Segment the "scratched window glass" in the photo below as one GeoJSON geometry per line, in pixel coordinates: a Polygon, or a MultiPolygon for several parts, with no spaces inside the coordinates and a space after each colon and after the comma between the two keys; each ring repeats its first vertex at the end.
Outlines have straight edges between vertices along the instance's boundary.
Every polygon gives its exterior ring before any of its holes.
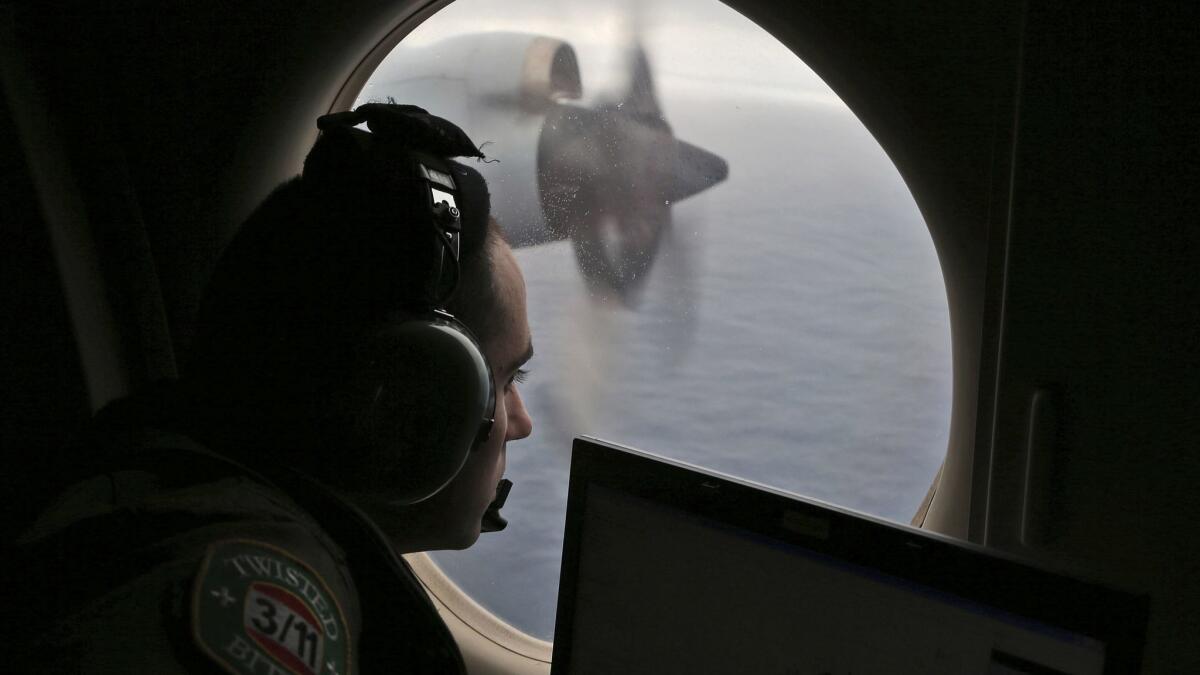
{"type": "Polygon", "coordinates": [[[434,554],[435,560],[475,599],[517,627],[546,640],[552,636],[571,440],[577,434],[594,435],[897,521],[910,521],[945,455],[950,412],[951,360],[946,291],[928,230],[894,165],[855,115],[817,75],[769,34],[720,2],[669,0],[639,3],[458,0],[413,30],[380,65],[358,101],[387,100],[417,104],[460,124],[494,162],[476,165],[489,180],[493,209],[526,274],[530,321],[537,354],[522,392],[535,424],[532,437],[508,446],[506,475],[516,483],[504,511],[511,524],[505,532],[485,535],[468,551],[434,554]]]}

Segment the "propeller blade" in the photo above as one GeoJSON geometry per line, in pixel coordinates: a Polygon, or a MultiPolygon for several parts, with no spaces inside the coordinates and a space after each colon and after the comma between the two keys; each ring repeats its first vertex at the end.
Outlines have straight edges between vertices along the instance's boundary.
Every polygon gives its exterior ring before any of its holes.
{"type": "Polygon", "coordinates": [[[631,75],[628,89],[615,106],[623,112],[642,119],[647,122],[657,121],[666,124],[657,95],[648,57],[640,41],[634,45],[630,62],[631,75]]]}
{"type": "Polygon", "coordinates": [[[667,198],[674,203],[703,191],[728,178],[728,164],[725,160],[713,153],[682,140],[676,140],[675,162],[673,170],[674,182],[667,198]]]}

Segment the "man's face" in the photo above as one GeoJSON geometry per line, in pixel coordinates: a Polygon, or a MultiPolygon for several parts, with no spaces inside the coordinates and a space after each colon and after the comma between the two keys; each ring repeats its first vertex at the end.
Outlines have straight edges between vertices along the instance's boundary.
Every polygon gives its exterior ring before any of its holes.
{"type": "Polygon", "coordinates": [[[497,484],[504,474],[507,441],[528,437],[532,430],[532,421],[517,390],[521,368],[532,355],[531,337],[527,318],[524,280],[511,250],[506,244],[498,243],[495,253],[495,271],[498,305],[490,316],[500,329],[492,340],[481,345],[491,367],[496,389],[495,422],[488,440],[470,452],[464,466],[450,483],[429,499],[404,508],[403,512],[379,518],[380,524],[392,537],[393,544],[400,552],[467,548],[479,537],[482,516],[494,497],[497,484]]]}

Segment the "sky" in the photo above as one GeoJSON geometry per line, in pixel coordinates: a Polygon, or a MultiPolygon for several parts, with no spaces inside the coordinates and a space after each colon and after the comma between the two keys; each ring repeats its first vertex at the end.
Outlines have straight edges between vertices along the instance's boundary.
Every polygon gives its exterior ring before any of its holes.
{"type": "Polygon", "coordinates": [[[638,30],[655,66],[655,74],[663,86],[686,86],[688,82],[718,83],[763,94],[806,100],[816,104],[845,108],[829,87],[782,44],[766,35],[761,28],[732,9],[714,0],[661,0],[651,3],[579,1],[547,3],[518,0],[460,0],[448,6],[411,32],[379,71],[383,73],[402,60],[405,47],[423,48],[448,36],[468,32],[513,31],[563,38],[576,50],[584,76],[585,95],[619,85],[625,46],[630,44],[638,30]]]}

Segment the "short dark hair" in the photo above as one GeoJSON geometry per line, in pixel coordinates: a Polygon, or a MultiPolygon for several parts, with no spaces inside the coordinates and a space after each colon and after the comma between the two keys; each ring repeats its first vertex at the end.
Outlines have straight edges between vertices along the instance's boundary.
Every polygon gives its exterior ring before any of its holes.
{"type": "MultiPolygon", "coordinates": [[[[352,368],[357,346],[408,306],[434,272],[439,244],[431,233],[418,228],[414,210],[426,206],[399,199],[380,163],[386,161],[386,149],[365,161],[347,160],[330,173],[311,171],[313,157],[325,152],[337,153],[346,136],[337,132],[324,132],[307,160],[304,175],[280,185],[248,218],[223,254],[211,276],[197,320],[195,338],[181,378],[193,411],[202,411],[201,435],[218,435],[235,444],[262,446],[263,453],[285,452],[289,458],[303,461],[305,448],[328,443],[328,420],[322,418],[323,399],[352,368]]],[[[486,346],[500,327],[490,318],[498,303],[494,258],[502,240],[499,227],[486,213],[486,185],[476,172],[461,164],[447,162],[463,184],[476,193],[467,202],[475,205],[473,214],[464,205],[458,288],[445,308],[459,317],[486,346]]]]}

